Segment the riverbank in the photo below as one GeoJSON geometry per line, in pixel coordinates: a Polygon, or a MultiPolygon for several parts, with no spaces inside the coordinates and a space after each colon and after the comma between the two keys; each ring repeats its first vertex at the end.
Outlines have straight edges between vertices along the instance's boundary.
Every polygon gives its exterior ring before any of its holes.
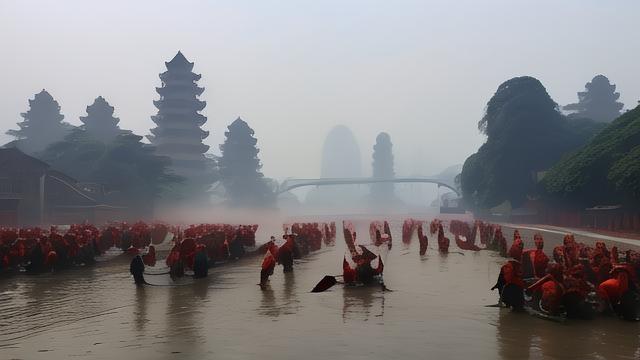
{"type": "MultiPolygon", "coordinates": [[[[539,224],[523,224],[499,223],[503,228],[510,230],[504,234],[508,241],[512,239],[512,234],[513,230],[518,229],[523,236],[525,245],[533,246],[533,234],[536,232],[541,232],[545,238],[547,244],[550,245],[548,240],[552,240],[553,245],[560,244],[563,236],[569,232],[577,236],[584,242],[593,245],[597,241],[604,241],[609,247],[616,246],[622,249],[629,248],[633,248],[640,251],[640,234],[631,234],[615,232],[593,231],[589,229],[570,228],[539,224]]],[[[551,251],[551,249],[548,245],[546,250],[551,251]]]]}

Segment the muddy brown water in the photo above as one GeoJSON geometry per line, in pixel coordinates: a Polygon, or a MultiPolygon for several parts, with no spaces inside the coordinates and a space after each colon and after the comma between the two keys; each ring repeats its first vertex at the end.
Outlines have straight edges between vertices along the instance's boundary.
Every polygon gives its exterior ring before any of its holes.
{"type": "MultiPolygon", "coordinates": [[[[419,258],[417,239],[408,249],[400,241],[399,224],[394,224],[394,245],[385,262],[385,283],[394,292],[383,292],[378,288],[345,288],[339,285],[324,293],[314,294],[308,292],[324,275],[340,273],[344,246],[340,236],[335,247],[324,249],[296,263],[294,274],[283,274],[279,266],[272,277],[270,289],[263,291],[257,286],[261,258],[248,259],[212,269],[208,278],[199,280],[184,279],[175,284],[164,275],[147,276],[148,281],[159,286],[135,287],[128,271],[128,259],[113,259],[93,267],[32,276],[20,275],[0,279],[0,359],[293,359],[640,359],[640,325],[611,318],[599,318],[592,321],[571,321],[561,324],[485,306],[496,303],[497,295],[489,290],[494,283],[503,259],[489,251],[438,254],[436,240],[430,237],[427,256],[419,258]]],[[[545,237],[548,249],[562,237],[550,234],[545,237]]],[[[358,234],[367,234],[367,223],[357,223],[358,234]]],[[[512,231],[504,231],[509,239],[512,231]]]]}

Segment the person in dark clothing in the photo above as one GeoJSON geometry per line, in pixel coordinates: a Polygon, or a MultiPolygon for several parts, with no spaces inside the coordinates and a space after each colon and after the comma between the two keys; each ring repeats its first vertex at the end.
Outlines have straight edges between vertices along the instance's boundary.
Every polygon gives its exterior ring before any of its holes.
{"type": "Polygon", "coordinates": [[[146,284],[146,282],[143,275],[145,267],[144,263],[141,256],[140,255],[136,255],[132,260],[130,264],[130,273],[132,274],[134,278],[135,284],[140,285],[146,284]]]}
{"type": "Polygon", "coordinates": [[[296,246],[301,257],[304,256],[308,255],[310,252],[310,248],[308,238],[306,235],[298,235],[294,234],[296,246]]]}
{"type": "MultiPolygon", "coordinates": [[[[284,245],[278,250],[278,261],[283,267],[283,272],[288,273],[293,271],[293,265],[294,255],[295,241],[293,235],[285,235],[284,237],[286,241],[284,245]]],[[[272,236],[272,241],[276,240],[272,236]]]]}
{"type": "Polygon", "coordinates": [[[127,251],[132,244],[132,237],[130,231],[126,230],[125,230],[122,235],[121,244],[120,248],[124,251],[127,251]]]}
{"type": "Polygon", "coordinates": [[[194,274],[194,278],[203,278],[208,276],[208,271],[209,265],[207,255],[203,248],[196,255],[194,261],[194,268],[193,266],[194,274]]]}
{"type": "Polygon", "coordinates": [[[57,256],[57,261],[58,267],[63,267],[68,266],[69,262],[67,248],[62,241],[59,241],[55,243],[54,248],[56,252],[57,256]]]}
{"type": "Polygon", "coordinates": [[[230,258],[236,260],[234,259],[239,259],[243,257],[245,253],[244,245],[243,244],[241,239],[237,237],[230,243],[229,248],[230,258]]]}
{"type": "Polygon", "coordinates": [[[178,259],[170,268],[170,276],[172,280],[175,280],[184,276],[184,264],[182,260],[178,259]]]}
{"type": "Polygon", "coordinates": [[[358,281],[366,285],[371,284],[374,279],[375,272],[371,265],[369,261],[364,260],[359,262],[356,267],[356,272],[358,281]]]}
{"type": "Polygon", "coordinates": [[[41,247],[39,241],[34,247],[30,254],[30,263],[26,267],[27,272],[38,272],[43,270],[44,260],[44,254],[41,247]]]}
{"type": "Polygon", "coordinates": [[[95,263],[95,255],[94,251],[93,246],[87,245],[80,247],[78,261],[81,264],[89,265],[95,263]]]}

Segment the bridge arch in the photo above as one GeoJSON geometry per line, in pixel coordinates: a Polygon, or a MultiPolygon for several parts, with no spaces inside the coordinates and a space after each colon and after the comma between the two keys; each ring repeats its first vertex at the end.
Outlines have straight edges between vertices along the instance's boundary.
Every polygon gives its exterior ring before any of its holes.
{"type": "Polygon", "coordinates": [[[362,184],[385,183],[430,183],[435,184],[439,187],[444,187],[449,189],[456,193],[459,197],[461,195],[458,189],[452,184],[447,183],[439,179],[420,177],[398,177],[394,178],[386,179],[362,178],[330,178],[308,179],[286,179],[278,186],[277,195],[297,188],[309,186],[326,186],[339,185],[362,184]]]}

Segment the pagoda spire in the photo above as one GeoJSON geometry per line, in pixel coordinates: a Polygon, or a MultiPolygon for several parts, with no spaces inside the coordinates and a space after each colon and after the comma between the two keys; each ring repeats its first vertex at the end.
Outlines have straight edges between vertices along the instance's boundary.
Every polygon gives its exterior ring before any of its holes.
{"type": "Polygon", "coordinates": [[[94,100],[94,103],[86,107],[87,116],[80,117],[80,119],[83,124],[83,128],[91,137],[106,143],[110,142],[121,133],[124,132],[118,127],[119,119],[113,116],[114,111],[114,107],[109,104],[101,95],[94,100]]]}
{"type": "Polygon", "coordinates": [[[183,52],[179,51],[178,52],[171,61],[167,62],[165,62],[167,69],[172,70],[188,69],[188,71],[192,71],[194,64],[193,62],[189,62],[186,58],[182,53],[183,52]]]}
{"type": "Polygon", "coordinates": [[[16,125],[21,129],[7,131],[8,135],[14,136],[16,139],[15,145],[21,150],[29,154],[34,154],[43,150],[49,145],[61,140],[68,135],[73,127],[69,124],[63,121],[64,117],[60,112],[61,108],[57,101],[44,89],[35,95],[33,100],[29,99],[29,110],[21,115],[24,120],[16,125]]]}
{"type": "Polygon", "coordinates": [[[209,133],[200,127],[206,123],[207,118],[199,113],[206,107],[206,103],[198,98],[205,90],[196,83],[202,76],[192,72],[194,63],[188,61],[184,55],[179,51],[172,60],[165,63],[167,70],[159,75],[163,86],[155,89],[161,98],[153,102],[158,110],[157,115],[150,117],[157,126],[151,130],[151,135],[147,137],[155,147],[158,155],[166,156],[171,159],[170,170],[176,175],[183,177],[187,182],[188,187],[194,191],[198,188],[203,191],[213,182],[213,176],[207,165],[207,160],[204,154],[208,151],[209,146],[203,144],[203,140],[208,137],[209,133]]]}

